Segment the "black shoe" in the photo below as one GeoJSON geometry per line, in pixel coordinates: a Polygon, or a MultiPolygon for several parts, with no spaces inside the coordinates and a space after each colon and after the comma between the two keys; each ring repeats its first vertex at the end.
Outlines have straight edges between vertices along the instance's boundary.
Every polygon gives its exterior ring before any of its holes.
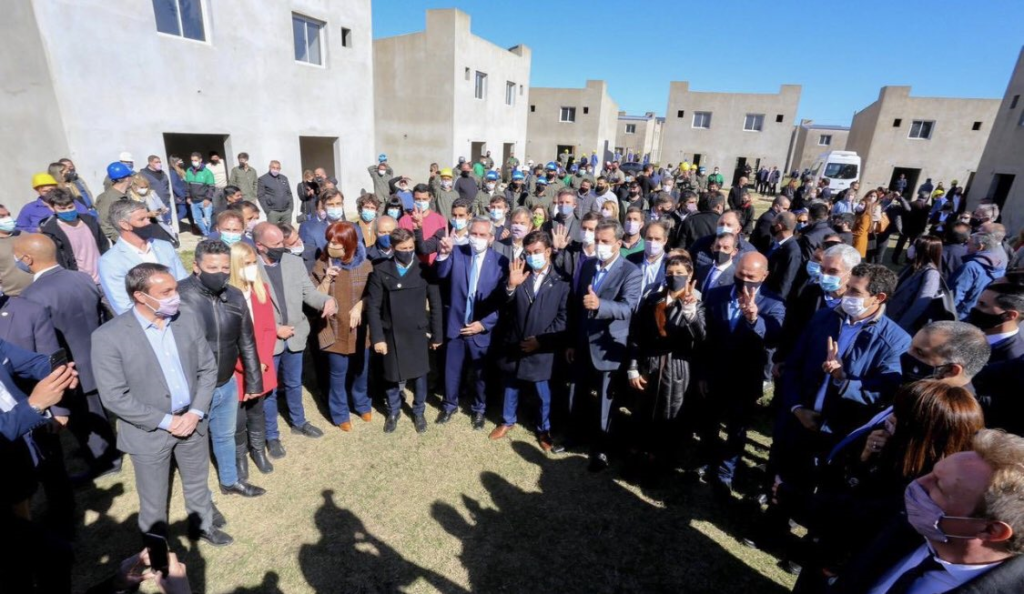
{"type": "Polygon", "coordinates": [[[323,432],[318,428],[308,422],[307,422],[300,426],[291,428],[291,432],[297,435],[301,435],[312,438],[318,438],[323,436],[323,432]]]}
{"type": "Polygon", "coordinates": [[[609,464],[607,455],[602,452],[597,452],[590,455],[588,469],[591,472],[600,472],[608,468],[609,464]]]}
{"type": "Polygon", "coordinates": [[[227,525],[227,521],[223,514],[219,511],[215,505],[211,504],[212,508],[212,523],[215,528],[222,528],[227,525]]]}
{"type": "Polygon", "coordinates": [[[226,495],[235,494],[241,495],[248,498],[255,497],[265,494],[265,489],[254,485],[249,484],[241,480],[240,480],[233,485],[225,487],[221,484],[220,489],[221,493],[226,495]]]}
{"type": "MultiPolygon", "coordinates": [[[[251,450],[250,454],[258,470],[263,474],[268,474],[274,471],[274,467],[268,458],[266,452],[261,449],[259,450],[251,450]]],[[[280,457],[284,456],[284,450],[279,441],[274,440],[280,449],[280,457]]],[[[271,448],[271,455],[274,456],[274,450],[271,448]]]]}
{"type": "Polygon", "coordinates": [[[271,439],[267,441],[267,449],[271,458],[278,459],[285,457],[286,453],[285,449],[279,439],[271,439]]]}
{"type": "Polygon", "coordinates": [[[395,431],[399,417],[398,413],[393,415],[388,415],[385,420],[384,429],[383,429],[385,433],[391,433],[395,431]]]}
{"type": "Polygon", "coordinates": [[[249,476],[248,459],[244,452],[236,454],[236,466],[238,479],[243,482],[248,480],[249,476]]]}
{"type": "Polygon", "coordinates": [[[449,422],[452,418],[454,414],[454,411],[443,410],[438,416],[436,420],[436,424],[444,424],[449,422]]]}
{"type": "Polygon", "coordinates": [[[212,528],[208,531],[198,533],[197,538],[205,541],[214,546],[225,546],[233,543],[233,538],[229,535],[216,527],[210,527],[212,528]]]}
{"type": "Polygon", "coordinates": [[[474,413],[472,420],[472,428],[475,430],[483,430],[485,427],[485,417],[484,413],[474,413]]]}
{"type": "Polygon", "coordinates": [[[424,415],[414,416],[413,420],[416,432],[421,434],[427,432],[427,422],[424,415]]]}

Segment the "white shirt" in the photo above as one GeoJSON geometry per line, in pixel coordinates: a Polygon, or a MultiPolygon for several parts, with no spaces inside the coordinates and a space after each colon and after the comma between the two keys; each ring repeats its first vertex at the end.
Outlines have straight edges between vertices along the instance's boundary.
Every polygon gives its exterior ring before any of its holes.
{"type": "Polygon", "coordinates": [[[908,590],[906,594],[941,594],[954,589],[996,567],[999,563],[976,565],[955,564],[947,562],[936,556],[927,542],[905,558],[892,569],[870,590],[868,594],[885,594],[905,572],[915,567],[925,560],[926,556],[931,555],[943,568],[942,572],[938,570],[925,572],[908,590]]]}
{"type": "Polygon", "coordinates": [[[986,335],[987,342],[990,346],[1017,335],[1019,332],[1019,328],[1015,328],[1015,329],[1009,332],[999,334],[991,335],[986,335]]]}
{"type": "Polygon", "coordinates": [[[648,290],[648,286],[654,284],[661,266],[662,261],[664,257],[664,252],[653,261],[649,261],[646,257],[643,262],[642,269],[643,273],[641,289],[641,295],[646,294],[648,290]]]}
{"type": "Polygon", "coordinates": [[[550,262],[543,270],[538,272],[534,271],[531,276],[533,277],[533,291],[535,296],[539,292],[539,288],[541,287],[549,272],[550,268],[550,262]]]}
{"type": "Polygon", "coordinates": [[[137,248],[129,243],[128,247],[138,254],[138,255],[143,262],[150,263],[160,263],[150,243],[147,241],[145,244],[145,250],[141,250],[137,248]]]}
{"type": "Polygon", "coordinates": [[[33,281],[38,280],[39,277],[46,272],[53,269],[61,267],[57,264],[54,265],[41,271],[40,271],[34,274],[34,276],[33,281]]]}

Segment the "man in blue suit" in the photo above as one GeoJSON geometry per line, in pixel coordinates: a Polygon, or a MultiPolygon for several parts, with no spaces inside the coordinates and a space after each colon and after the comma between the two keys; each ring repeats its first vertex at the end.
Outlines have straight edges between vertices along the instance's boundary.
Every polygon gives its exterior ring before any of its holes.
{"type": "MultiPolygon", "coordinates": [[[[69,428],[85,451],[90,473],[82,478],[90,478],[120,469],[121,456],[116,447],[114,434],[99,397],[92,371],[91,350],[91,333],[105,321],[112,317],[103,302],[101,293],[89,274],[80,271],[66,270],[58,265],[56,244],[48,237],[41,234],[23,234],[15,240],[14,251],[28,266],[35,278],[34,282],[22,292],[22,298],[45,309],[53,324],[60,347],[67,351],[68,359],[75,362],[80,374],[79,380],[80,388],[67,399],[71,414],[69,428]]],[[[54,350],[36,350],[46,355],[54,350]]]]}
{"type": "Polygon", "coordinates": [[[731,233],[726,233],[717,237],[712,245],[711,259],[701,264],[695,262],[694,267],[697,287],[703,294],[707,294],[714,288],[734,285],[734,263],[739,255],[736,248],[737,236],[731,233]]]}
{"type": "Polygon", "coordinates": [[[456,246],[447,233],[439,242],[436,266],[438,278],[449,280],[446,331],[445,396],[443,408],[436,421],[441,424],[449,422],[458,406],[459,389],[464,366],[468,367],[473,384],[472,425],[475,430],[483,430],[485,422],[485,388],[482,372],[501,304],[504,300],[504,280],[509,261],[490,247],[494,240],[494,225],[488,218],[473,218],[469,226],[468,244],[456,246]]]}
{"type": "MultiPolygon", "coordinates": [[[[698,387],[702,400],[703,415],[699,422],[700,442],[699,456],[704,463],[717,465],[717,475],[709,478],[711,483],[722,491],[731,492],[733,475],[746,441],[746,433],[755,411],[756,402],[763,394],[763,374],[769,351],[779,339],[786,308],[781,300],[760,288],[768,275],[768,262],[764,255],[752,250],[741,256],[735,265],[735,285],[712,288],[704,296],[708,342],[703,354],[705,359],[699,367],[705,374],[698,387]],[[723,449],[719,443],[719,424],[724,421],[727,439],[723,449]]],[[[705,477],[709,469],[702,466],[697,475],[705,477]]]]}
{"type": "Polygon", "coordinates": [[[552,262],[551,236],[545,231],[533,231],[523,239],[525,259],[516,259],[511,263],[506,292],[509,300],[504,313],[502,341],[499,364],[505,376],[504,391],[503,422],[494,429],[489,437],[494,441],[503,437],[515,426],[520,392],[529,385],[533,385],[540,402],[540,411],[537,436],[540,447],[548,453],[554,448],[550,433],[551,378],[556,356],[563,344],[567,320],[567,307],[570,285],[555,269],[552,262]]]}
{"type": "Polygon", "coordinates": [[[612,396],[610,388],[612,374],[619,371],[626,359],[630,321],[640,297],[642,271],[620,254],[623,230],[618,220],[606,218],[599,222],[595,230],[596,257],[583,262],[580,271],[579,291],[572,297],[576,308],[569,334],[575,341],[575,347],[567,349],[567,360],[575,365],[574,382],[570,394],[570,408],[572,415],[572,430],[577,436],[598,433],[591,445],[590,460],[590,471],[600,471],[608,467],[607,448],[611,426],[612,396]],[[599,415],[591,411],[589,395],[592,390],[598,391],[599,415]]]}
{"type": "Polygon", "coordinates": [[[656,220],[648,223],[644,231],[644,250],[628,255],[626,259],[641,269],[641,301],[647,296],[660,290],[665,283],[665,250],[668,240],[671,225],[665,220],[656,220]]]}

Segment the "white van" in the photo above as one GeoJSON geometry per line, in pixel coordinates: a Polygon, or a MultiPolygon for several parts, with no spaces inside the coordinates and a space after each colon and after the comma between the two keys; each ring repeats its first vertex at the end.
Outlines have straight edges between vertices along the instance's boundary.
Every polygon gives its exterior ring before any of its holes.
{"type": "Polygon", "coordinates": [[[854,151],[830,151],[821,155],[816,161],[810,173],[816,186],[822,178],[826,179],[829,187],[834,195],[843,190],[849,188],[852,183],[860,180],[861,168],[861,159],[854,151]]]}

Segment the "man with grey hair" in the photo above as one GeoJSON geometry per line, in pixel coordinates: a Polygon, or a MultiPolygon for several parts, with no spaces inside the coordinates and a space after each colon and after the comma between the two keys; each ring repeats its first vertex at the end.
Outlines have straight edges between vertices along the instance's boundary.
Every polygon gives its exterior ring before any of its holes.
{"type": "Polygon", "coordinates": [[[998,205],[993,203],[987,203],[985,204],[980,204],[976,207],[971,216],[970,221],[973,230],[977,231],[984,223],[996,221],[999,217],[1000,209],[998,205]]]}
{"type": "Polygon", "coordinates": [[[505,280],[508,268],[508,259],[493,249],[495,227],[489,218],[475,217],[468,225],[469,240],[465,245],[456,245],[448,234],[439,241],[436,272],[439,279],[449,279],[446,303],[449,307],[445,332],[447,345],[445,357],[445,396],[442,410],[435,422],[442,424],[450,422],[457,408],[463,369],[468,366],[472,386],[473,401],[471,406],[473,430],[483,430],[485,423],[485,385],[482,373],[500,308],[505,302],[505,280]]]}
{"type": "Polygon", "coordinates": [[[116,201],[109,206],[108,219],[110,227],[116,231],[119,240],[99,258],[98,273],[101,287],[112,309],[119,315],[131,309],[132,301],[125,289],[125,277],[130,269],[141,263],[157,263],[168,267],[175,279],[180,280],[190,276],[182,264],[173,246],[169,242],[153,237],[159,226],[151,224],[145,205],[128,199],[116,201]]]}
{"type": "Polygon", "coordinates": [[[958,316],[961,320],[966,319],[981,293],[988,284],[1005,275],[1008,257],[997,235],[992,232],[979,231],[972,235],[968,247],[968,255],[964,258],[963,263],[950,279],[950,287],[953,292],[958,316]]]}

